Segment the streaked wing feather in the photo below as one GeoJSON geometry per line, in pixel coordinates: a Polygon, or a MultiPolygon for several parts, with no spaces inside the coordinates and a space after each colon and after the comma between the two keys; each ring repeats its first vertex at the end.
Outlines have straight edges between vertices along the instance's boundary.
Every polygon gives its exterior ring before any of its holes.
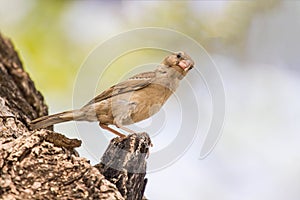
{"type": "Polygon", "coordinates": [[[145,72],[135,75],[128,79],[151,79],[155,78],[155,72],[151,71],[152,72],[145,72]]]}
{"type": "Polygon", "coordinates": [[[125,93],[138,90],[143,88],[149,85],[155,77],[155,72],[145,72],[136,75],[130,78],[111,87],[104,91],[89,102],[84,106],[86,106],[90,105],[96,102],[99,102],[106,99],[111,97],[114,96],[125,93]]]}

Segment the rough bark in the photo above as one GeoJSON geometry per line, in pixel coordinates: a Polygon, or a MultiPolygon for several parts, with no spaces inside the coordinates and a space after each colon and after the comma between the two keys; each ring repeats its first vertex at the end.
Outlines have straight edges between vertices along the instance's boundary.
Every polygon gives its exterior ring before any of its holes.
{"type": "Polygon", "coordinates": [[[146,171],[146,164],[145,157],[148,153],[151,142],[147,134],[133,134],[123,139],[117,138],[113,139],[102,158],[102,162],[95,167],[90,165],[88,160],[78,156],[74,148],[81,145],[81,141],[74,139],[70,139],[58,133],[48,130],[43,129],[39,130],[30,130],[28,125],[31,120],[41,116],[47,115],[47,107],[41,94],[36,89],[28,74],[25,72],[21,62],[10,41],[0,35],[0,199],[113,199],[130,199],[134,200],[142,198],[146,183],[145,175],[146,171]]]}
{"type": "Polygon", "coordinates": [[[146,171],[146,164],[145,160],[148,156],[149,152],[149,146],[152,146],[151,141],[149,137],[146,133],[140,133],[138,134],[133,134],[125,138],[115,138],[111,141],[109,146],[101,159],[101,163],[96,166],[104,176],[116,185],[121,193],[125,199],[135,200],[136,199],[142,199],[146,185],[148,179],[145,179],[146,171]]]}

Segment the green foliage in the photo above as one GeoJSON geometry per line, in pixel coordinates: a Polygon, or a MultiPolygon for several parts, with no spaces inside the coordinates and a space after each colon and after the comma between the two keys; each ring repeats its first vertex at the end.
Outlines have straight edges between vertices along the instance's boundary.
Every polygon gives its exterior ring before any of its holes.
{"type": "MultiPolygon", "coordinates": [[[[25,66],[37,84],[38,88],[43,91],[67,91],[70,95],[72,92],[72,87],[79,67],[93,47],[89,44],[76,43],[71,39],[68,32],[62,21],[66,12],[75,4],[85,2],[71,1],[27,1],[32,6],[28,8],[26,14],[15,23],[1,24],[1,29],[4,34],[12,38],[23,59],[25,66]]],[[[116,13],[116,18],[111,20],[117,21],[123,26],[123,30],[150,26],[170,28],[184,33],[194,38],[206,48],[210,51],[216,51],[216,43],[226,46],[234,46],[241,52],[244,40],[253,18],[258,12],[264,12],[273,8],[281,2],[277,0],[266,0],[264,1],[229,1],[219,13],[198,13],[197,8],[201,8],[201,4],[190,1],[174,1],[141,2],[137,4],[135,11],[139,16],[133,20],[128,17],[127,13],[122,13],[122,6],[127,6],[116,2],[94,2],[96,7],[100,9],[104,7],[113,8],[116,13]]],[[[111,65],[129,66],[130,65],[134,66],[138,63],[132,63],[132,61],[139,61],[147,59],[148,51],[136,53],[127,58],[121,58],[111,65]]],[[[113,67],[114,72],[109,72],[119,77],[124,73],[124,68],[113,67]]],[[[108,39],[108,37],[99,36],[99,42],[108,39]]],[[[74,15],[74,20],[80,20],[81,16],[74,15]]],[[[95,19],[91,18],[91,20],[104,20],[100,18],[95,19]]],[[[84,12],[89,12],[88,8],[82,7],[87,10],[84,12]]],[[[109,27],[100,27],[104,29],[109,27]]]]}

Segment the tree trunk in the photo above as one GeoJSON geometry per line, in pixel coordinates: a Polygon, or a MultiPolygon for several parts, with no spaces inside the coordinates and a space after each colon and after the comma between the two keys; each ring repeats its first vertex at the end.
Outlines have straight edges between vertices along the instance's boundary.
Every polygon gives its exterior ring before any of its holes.
{"type": "Polygon", "coordinates": [[[146,183],[145,175],[146,173],[146,158],[149,152],[149,147],[151,143],[149,136],[145,133],[128,135],[126,138],[114,138],[102,158],[100,163],[95,166],[91,166],[87,160],[78,156],[74,148],[81,146],[81,141],[76,139],[70,139],[60,134],[47,129],[35,130],[31,130],[28,125],[31,120],[48,114],[47,107],[40,92],[38,92],[29,76],[24,70],[21,62],[10,41],[0,35],[0,199],[104,199],[126,199],[133,200],[142,199],[146,183]]]}

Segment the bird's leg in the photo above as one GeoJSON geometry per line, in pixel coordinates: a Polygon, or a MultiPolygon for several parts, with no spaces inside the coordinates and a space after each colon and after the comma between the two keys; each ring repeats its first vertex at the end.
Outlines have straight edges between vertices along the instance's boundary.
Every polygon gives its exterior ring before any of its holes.
{"type": "Polygon", "coordinates": [[[124,138],[125,137],[127,136],[111,128],[107,125],[99,123],[99,125],[100,127],[109,131],[119,136],[120,137],[124,138]]]}
{"type": "Polygon", "coordinates": [[[133,134],[136,133],[132,130],[121,125],[117,124],[116,123],[116,127],[121,129],[129,133],[133,134]]]}

